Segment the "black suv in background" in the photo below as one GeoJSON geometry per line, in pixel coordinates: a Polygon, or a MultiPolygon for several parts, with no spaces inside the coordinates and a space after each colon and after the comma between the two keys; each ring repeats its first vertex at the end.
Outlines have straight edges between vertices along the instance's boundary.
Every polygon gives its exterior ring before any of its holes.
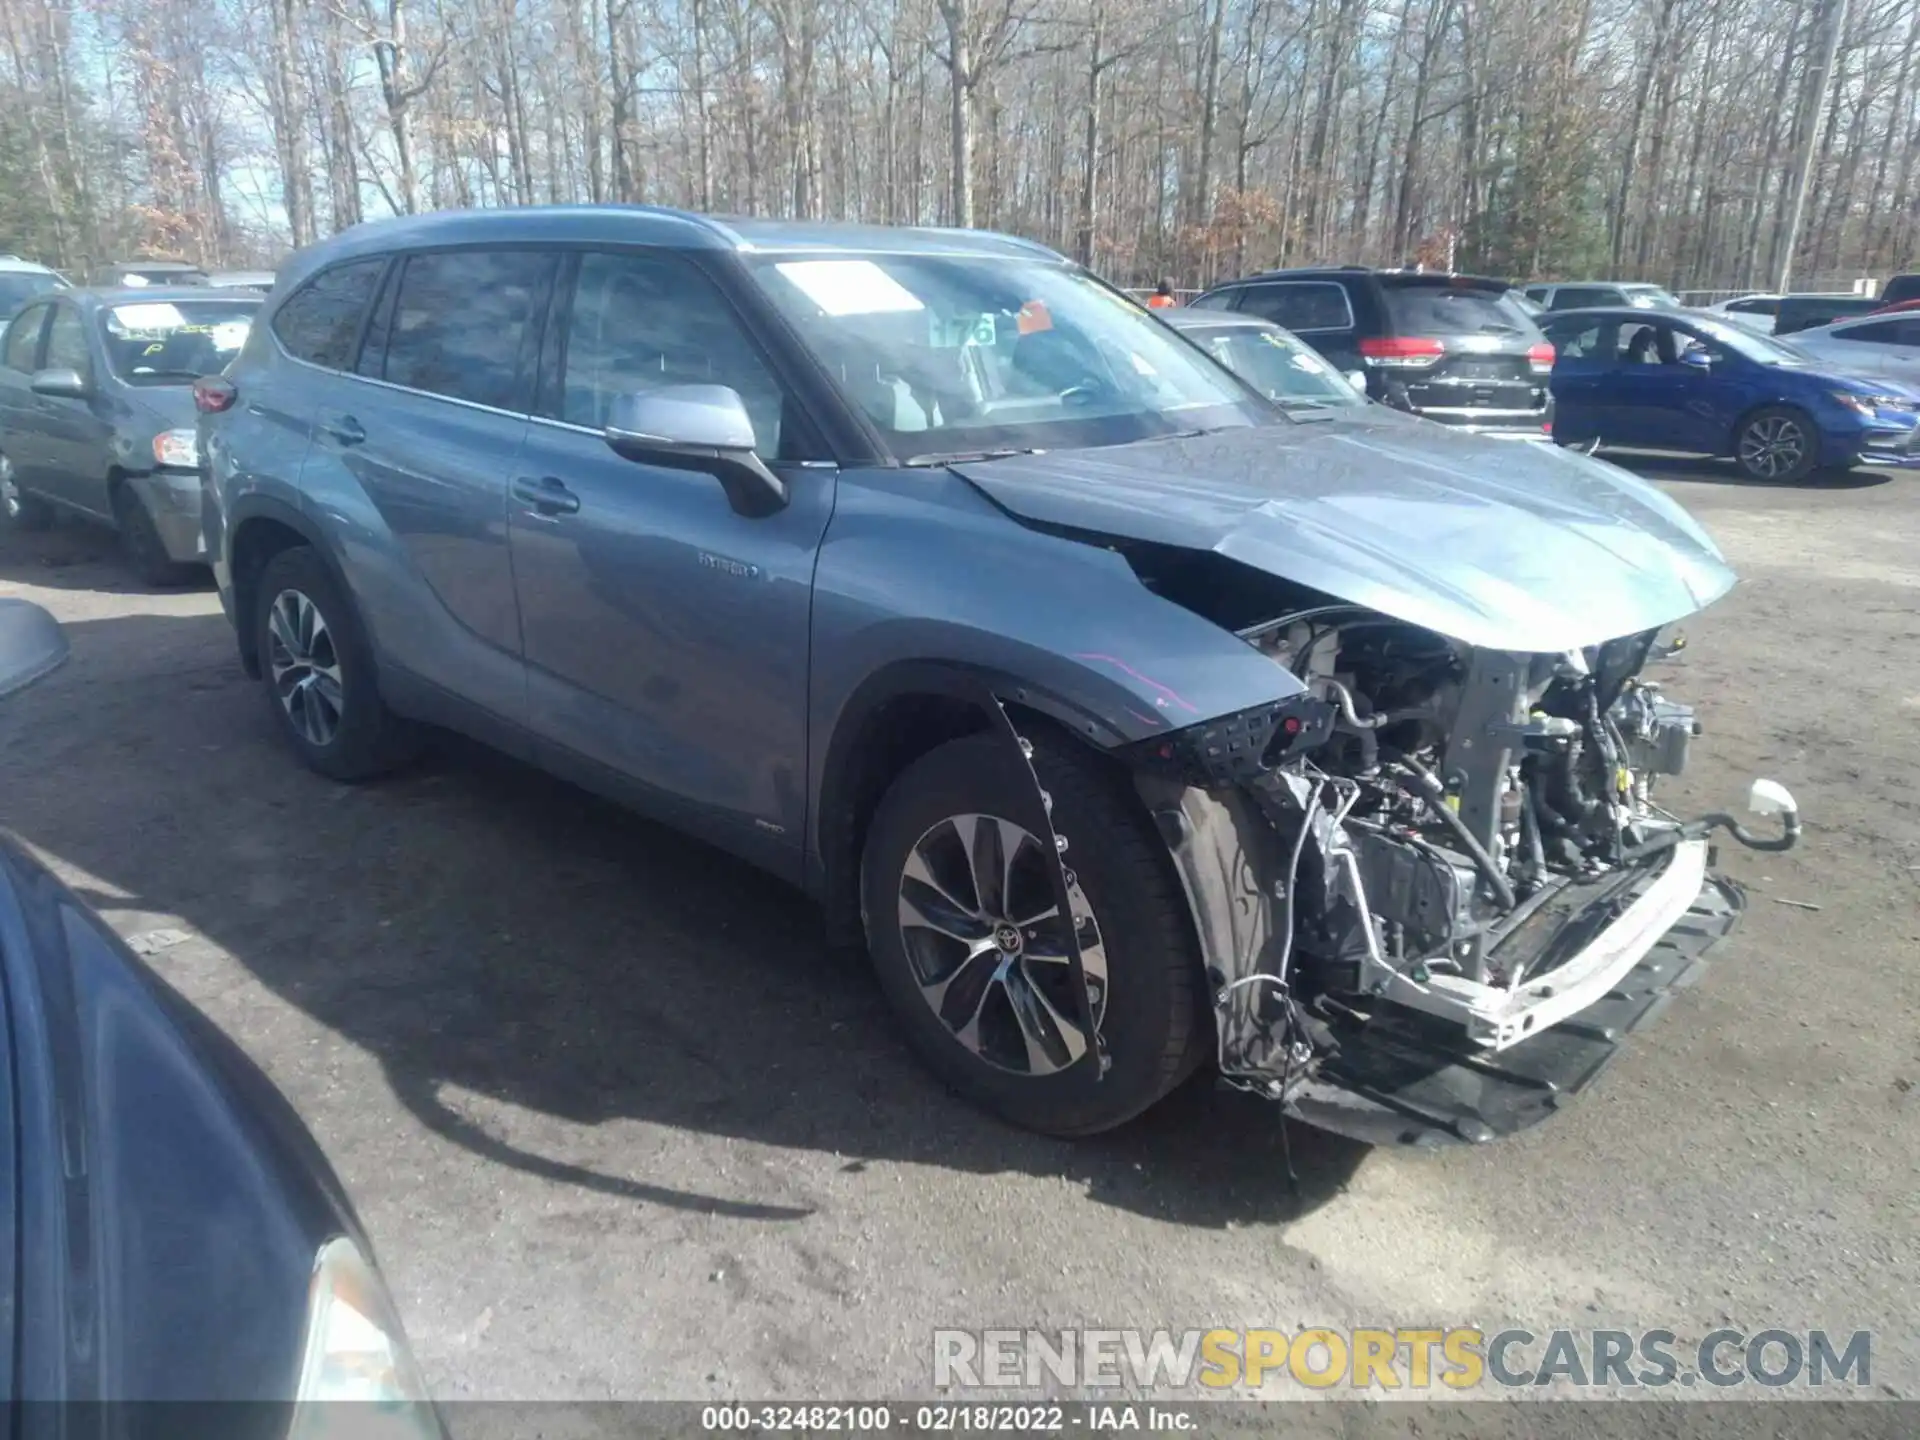
{"type": "Polygon", "coordinates": [[[1531,317],[1511,296],[1505,280],[1453,274],[1378,270],[1358,266],[1274,271],[1230,282],[1202,295],[1194,305],[1257,315],[1292,331],[1342,371],[1363,375],[1370,397],[1428,419],[1494,436],[1541,440],[1551,437],[1550,377],[1555,352],[1531,317]]]}
{"type": "Polygon", "coordinates": [[[1793,293],[1779,299],[1773,333],[1776,338],[1831,323],[1837,320],[1870,313],[1888,302],[1883,299],[1853,294],[1793,293]]]}

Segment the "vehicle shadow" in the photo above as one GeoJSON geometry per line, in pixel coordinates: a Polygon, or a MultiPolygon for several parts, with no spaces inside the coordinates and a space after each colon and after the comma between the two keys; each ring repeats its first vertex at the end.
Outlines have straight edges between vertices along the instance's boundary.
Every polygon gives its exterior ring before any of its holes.
{"type": "Polygon", "coordinates": [[[115,531],[76,517],[61,516],[45,531],[20,531],[0,524],[0,581],[51,589],[82,590],[113,594],[178,593],[212,589],[211,571],[195,571],[187,583],[157,592],[139,581],[124,560],[115,531]]]}
{"type": "Polygon", "coordinates": [[[997,1123],[944,1091],[905,1049],[865,961],[830,949],[806,898],[734,860],[479,747],[446,736],[417,771],[378,784],[343,788],[307,773],[280,747],[257,687],[241,675],[224,620],[207,615],[131,616],[69,622],[74,662],[0,711],[0,820],[31,845],[82,874],[81,892],[94,904],[181,917],[285,1000],[376,1057],[397,1100],[428,1130],[496,1164],[637,1202],[760,1220],[803,1219],[808,1209],[682,1189],[634,1171],[634,1157],[591,1129],[622,1118],[843,1157],[848,1170],[879,1161],[1068,1177],[1098,1202],[1198,1227],[1287,1222],[1340,1193],[1367,1148],[1283,1122],[1271,1105],[1195,1082],[1122,1130],[1069,1144],[997,1123]],[[539,1122],[498,1124],[505,1107],[570,1122],[568,1155],[543,1154],[539,1122]]]}
{"type": "Polygon", "coordinates": [[[1799,481],[1788,483],[1756,480],[1743,474],[1731,460],[1706,457],[1609,450],[1599,456],[1650,480],[1672,480],[1742,487],[1845,491],[1875,488],[1895,480],[1894,472],[1873,469],[1817,470],[1799,481]]]}

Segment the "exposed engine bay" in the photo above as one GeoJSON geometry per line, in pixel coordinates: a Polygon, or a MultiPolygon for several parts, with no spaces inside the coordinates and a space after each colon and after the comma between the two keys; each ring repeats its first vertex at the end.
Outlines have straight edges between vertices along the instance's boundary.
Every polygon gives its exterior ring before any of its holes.
{"type": "Polygon", "coordinates": [[[1241,637],[1300,684],[1293,698],[1184,732],[1149,749],[1142,771],[1218,794],[1228,787],[1251,800],[1277,847],[1243,862],[1273,913],[1272,930],[1214,975],[1220,1071],[1229,1082],[1286,1100],[1387,1014],[1451,1028],[1467,1063],[1485,1063],[1604,1000],[1693,908],[1710,880],[1707,836],[1721,829],[1754,849],[1789,849],[1800,833],[1792,798],[1772,782],[1756,782],[1750,808],[1783,818],[1778,835],[1755,835],[1728,814],[1683,821],[1656,802],[1658,779],[1683,772],[1698,724],[1692,707],[1670,698],[1645,670],[1685,645],[1649,631],[1561,654],[1483,651],[1358,606],[1323,600],[1238,630],[1241,637]]]}
{"type": "Polygon", "coordinates": [[[1366,408],[1316,426],[1213,430],[1090,451],[1036,453],[954,468],[1023,524],[1118,558],[1152,602],[1130,610],[1107,569],[1090,582],[1129,617],[1125,633],[1097,624],[1069,652],[1118,694],[1088,703],[1128,737],[1117,745],[1183,885],[1212,995],[1220,1074],[1319,1126],[1386,1144],[1488,1139],[1542,1119],[1590,1081],[1734,925],[1743,897],[1712,869],[1711,837],[1779,851],[1798,841],[1795,802],[1777,783],[1755,780],[1747,804],[1780,829],[1758,834],[1725,813],[1683,818],[1661,804],[1660,780],[1683,771],[1697,729],[1693,711],[1659,684],[1663,634],[1728,592],[1736,579],[1709,535],[1670,496],[1617,468],[1553,446],[1495,445],[1416,424],[1376,420],[1366,408]]]}

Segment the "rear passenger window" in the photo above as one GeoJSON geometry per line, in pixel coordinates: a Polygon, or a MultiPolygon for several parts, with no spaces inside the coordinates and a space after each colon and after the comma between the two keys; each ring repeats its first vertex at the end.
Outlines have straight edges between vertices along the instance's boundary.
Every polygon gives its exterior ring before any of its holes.
{"type": "Polygon", "coordinates": [[[1567,359],[1600,357],[1603,326],[1597,323],[1581,329],[1562,327],[1556,328],[1549,337],[1556,348],[1557,357],[1567,359]]]}
{"type": "Polygon", "coordinates": [[[337,265],[312,278],[277,310],[272,322],[273,331],[290,356],[327,369],[349,369],[363,316],[375,285],[386,262],[384,256],[337,265]]]}
{"type": "Polygon", "coordinates": [[[1240,308],[1242,312],[1254,314],[1297,332],[1353,329],[1354,320],[1348,296],[1343,286],[1328,282],[1287,282],[1249,286],[1240,308]]]}
{"type": "Polygon", "coordinates": [[[1837,329],[1830,332],[1831,338],[1838,340],[1863,342],[1887,345],[1906,345],[1920,343],[1920,322],[1901,319],[1891,319],[1837,329]]]}
{"type": "Polygon", "coordinates": [[[685,259],[657,253],[588,253],[581,258],[566,335],[560,419],[596,429],[603,428],[615,395],[673,384],[721,384],[740,394],[753,425],[758,453],[767,458],[803,458],[782,452],[784,395],[730,306],[706,275],[685,259]]]}
{"type": "Polygon", "coordinates": [[[523,411],[529,408],[533,352],[555,262],[551,253],[473,250],[417,254],[406,259],[392,313],[386,319],[386,348],[382,378],[397,385],[503,410],[523,411]]]}
{"type": "Polygon", "coordinates": [[[1225,310],[1233,309],[1237,292],[1230,290],[1222,290],[1203,295],[1191,302],[1191,308],[1225,310]]]}

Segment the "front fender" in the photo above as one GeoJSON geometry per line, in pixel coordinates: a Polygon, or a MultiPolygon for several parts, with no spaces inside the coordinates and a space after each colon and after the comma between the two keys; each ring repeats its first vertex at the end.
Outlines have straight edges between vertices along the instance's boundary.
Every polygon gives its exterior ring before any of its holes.
{"type": "Polygon", "coordinates": [[[848,472],[844,477],[816,570],[809,703],[809,779],[815,860],[824,798],[834,794],[830,771],[875,705],[903,693],[949,693],[1006,700],[1040,710],[1102,749],[1130,744],[1299,693],[1302,685],[1235,635],[1146,589],[1122,556],[1110,549],[1029,528],[1015,521],[963,480],[945,471],[848,472]]]}

